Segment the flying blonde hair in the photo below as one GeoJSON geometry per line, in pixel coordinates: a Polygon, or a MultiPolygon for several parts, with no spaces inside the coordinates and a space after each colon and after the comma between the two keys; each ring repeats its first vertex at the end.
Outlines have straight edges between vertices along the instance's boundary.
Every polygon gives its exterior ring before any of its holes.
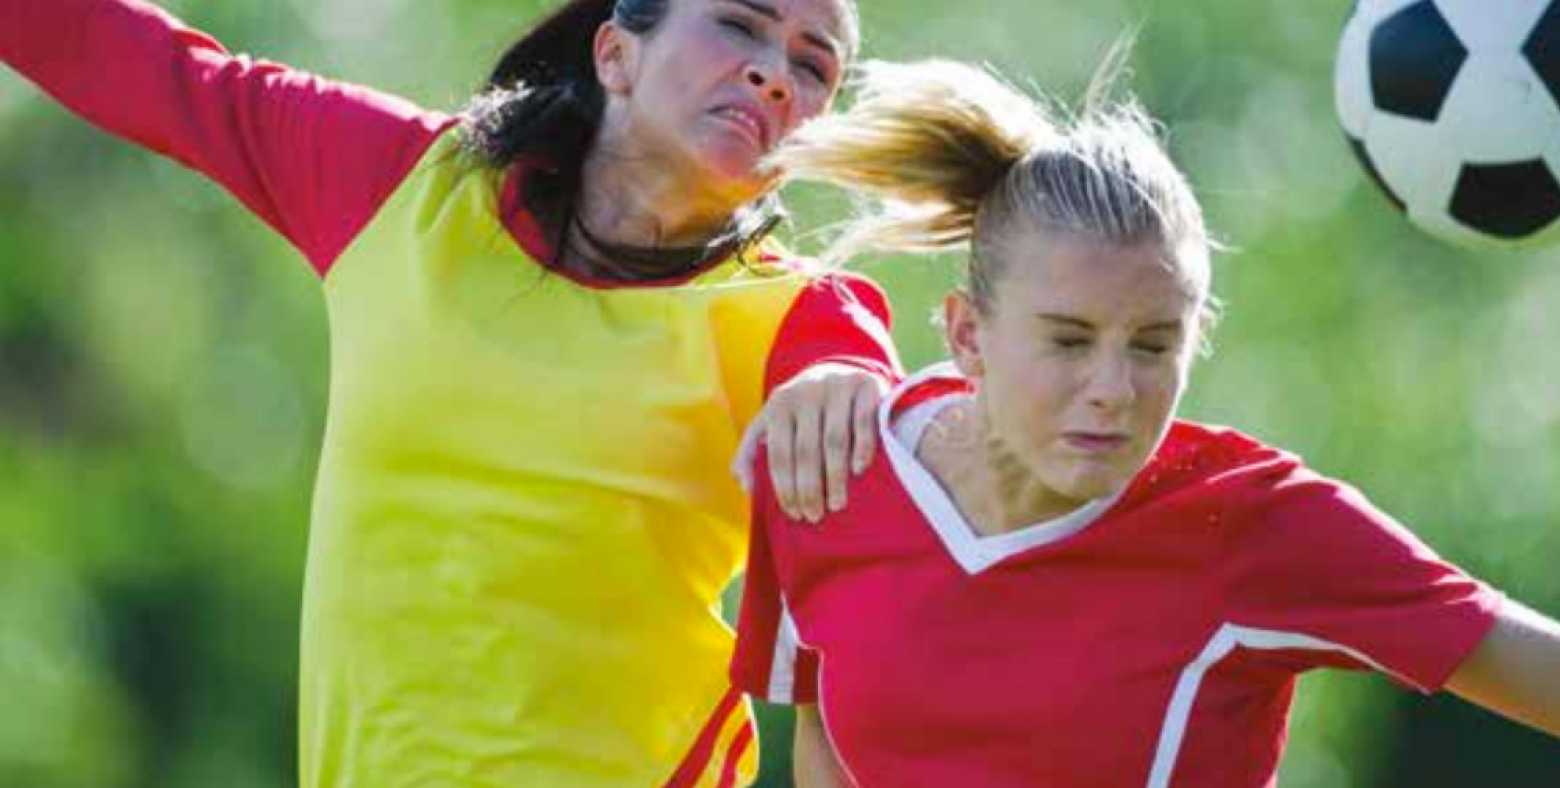
{"type": "Polygon", "coordinates": [[[969,246],[971,251],[967,287],[978,308],[987,309],[1009,255],[1000,255],[1000,245],[1017,219],[1062,235],[1124,245],[1153,244],[1199,298],[1205,323],[1212,320],[1215,304],[1209,295],[1211,247],[1201,208],[1184,176],[1170,159],[1160,139],[1160,129],[1134,98],[1113,99],[1129,46],[1116,46],[1094,78],[1076,115],[1045,98],[1024,93],[986,70],[945,59],[902,63],[871,61],[861,64],[853,81],[858,97],[848,111],[819,118],[796,131],[770,160],[791,178],[831,183],[872,199],[874,206],[848,224],[823,256],[837,262],[862,251],[925,252],[969,246]]]}

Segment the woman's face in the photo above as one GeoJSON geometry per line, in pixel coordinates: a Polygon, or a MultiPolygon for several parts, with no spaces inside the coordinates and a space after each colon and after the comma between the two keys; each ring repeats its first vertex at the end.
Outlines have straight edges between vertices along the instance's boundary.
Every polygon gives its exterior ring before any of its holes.
{"type": "Polygon", "coordinates": [[[1058,506],[1070,506],[1109,494],[1126,484],[1142,467],[1163,438],[1185,385],[1195,342],[1201,294],[1166,264],[1156,245],[1119,246],[1022,230],[1013,234],[998,253],[1004,256],[1002,272],[993,285],[989,314],[979,314],[963,294],[950,295],[947,314],[950,344],[963,371],[977,382],[980,406],[998,446],[1042,489],[1056,495],[1058,506]]]}
{"type": "Polygon", "coordinates": [[[837,91],[855,39],[848,0],[671,0],[667,16],[646,35],[619,33],[623,47],[619,67],[601,64],[601,39],[598,43],[598,70],[609,95],[609,122],[617,119],[634,150],[656,157],[680,172],[704,179],[711,190],[746,201],[768,187],[771,179],[758,171],[758,163],[790,130],[827,109],[837,91]]]}

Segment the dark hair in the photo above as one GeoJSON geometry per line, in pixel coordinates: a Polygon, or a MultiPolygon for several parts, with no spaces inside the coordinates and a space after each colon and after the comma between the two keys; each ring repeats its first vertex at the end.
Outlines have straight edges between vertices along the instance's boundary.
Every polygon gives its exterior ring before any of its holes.
{"type": "MultiPolygon", "coordinates": [[[[582,181],[581,167],[602,122],[606,99],[596,72],[593,55],[594,39],[601,25],[611,20],[630,33],[644,34],[653,30],[667,15],[671,0],[571,0],[527,33],[503,54],[480,93],[466,107],[463,145],[486,166],[503,169],[522,159],[534,158],[543,164],[527,179],[522,201],[553,237],[556,254],[561,256],[575,213],[582,181]]],[[[593,238],[588,242],[631,276],[650,278],[677,274],[760,240],[773,227],[780,212],[779,200],[771,194],[735,215],[725,230],[705,245],[686,248],[645,248],[612,244],[593,238]]]]}

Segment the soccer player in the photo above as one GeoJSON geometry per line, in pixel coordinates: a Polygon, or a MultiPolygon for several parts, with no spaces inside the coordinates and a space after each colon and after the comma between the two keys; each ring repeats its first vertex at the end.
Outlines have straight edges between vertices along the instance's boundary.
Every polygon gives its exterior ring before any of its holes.
{"type": "Polygon", "coordinates": [[[1553,734],[1560,734],[1560,626],[1451,566],[1355,490],[1306,468],[1297,457],[1231,430],[1173,420],[1210,313],[1210,245],[1198,203],[1134,102],[1109,102],[1102,87],[1076,119],[1053,121],[1041,106],[976,68],[935,62],[869,67],[856,106],[800,132],[778,157],[790,173],[889,198],[897,209],[870,217],[844,240],[852,248],[925,249],[969,241],[968,282],[944,302],[951,361],[911,376],[879,406],[881,458],[852,483],[850,506],[814,527],[798,527],[760,486],[733,676],[739,686],[770,701],[798,704],[796,771],[801,785],[930,786],[1257,786],[1274,784],[1296,674],[1318,666],[1375,669],[1422,693],[1442,688],[1553,734]]]}
{"type": "Polygon", "coordinates": [[[330,318],[332,359],[329,413],[314,501],[301,631],[301,783],[305,786],[727,785],[753,771],[746,705],[725,678],[731,638],[713,610],[745,551],[747,504],[727,465],[767,393],[775,404],[760,421],[790,510],[813,519],[842,503],[843,476],[873,453],[872,411],[897,370],[882,293],[861,277],[811,271],[767,238],[778,209],[760,160],[789,130],[828,107],[858,43],[853,0],[573,0],[506,52],[484,92],[457,116],[227,51],[209,37],[140,0],[0,0],[0,58],[85,119],[209,175],[295,245],[321,278],[330,318]]]}

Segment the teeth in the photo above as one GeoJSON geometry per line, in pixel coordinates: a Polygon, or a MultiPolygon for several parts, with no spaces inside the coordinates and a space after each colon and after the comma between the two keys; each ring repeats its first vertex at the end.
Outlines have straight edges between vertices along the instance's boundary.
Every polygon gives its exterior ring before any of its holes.
{"type": "Polygon", "coordinates": [[[752,115],[742,110],[730,108],[720,110],[720,114],[733,120],[741,124],[750,130],[756,138],[762,138],[762,131],[761,126],[752,115]]]}

